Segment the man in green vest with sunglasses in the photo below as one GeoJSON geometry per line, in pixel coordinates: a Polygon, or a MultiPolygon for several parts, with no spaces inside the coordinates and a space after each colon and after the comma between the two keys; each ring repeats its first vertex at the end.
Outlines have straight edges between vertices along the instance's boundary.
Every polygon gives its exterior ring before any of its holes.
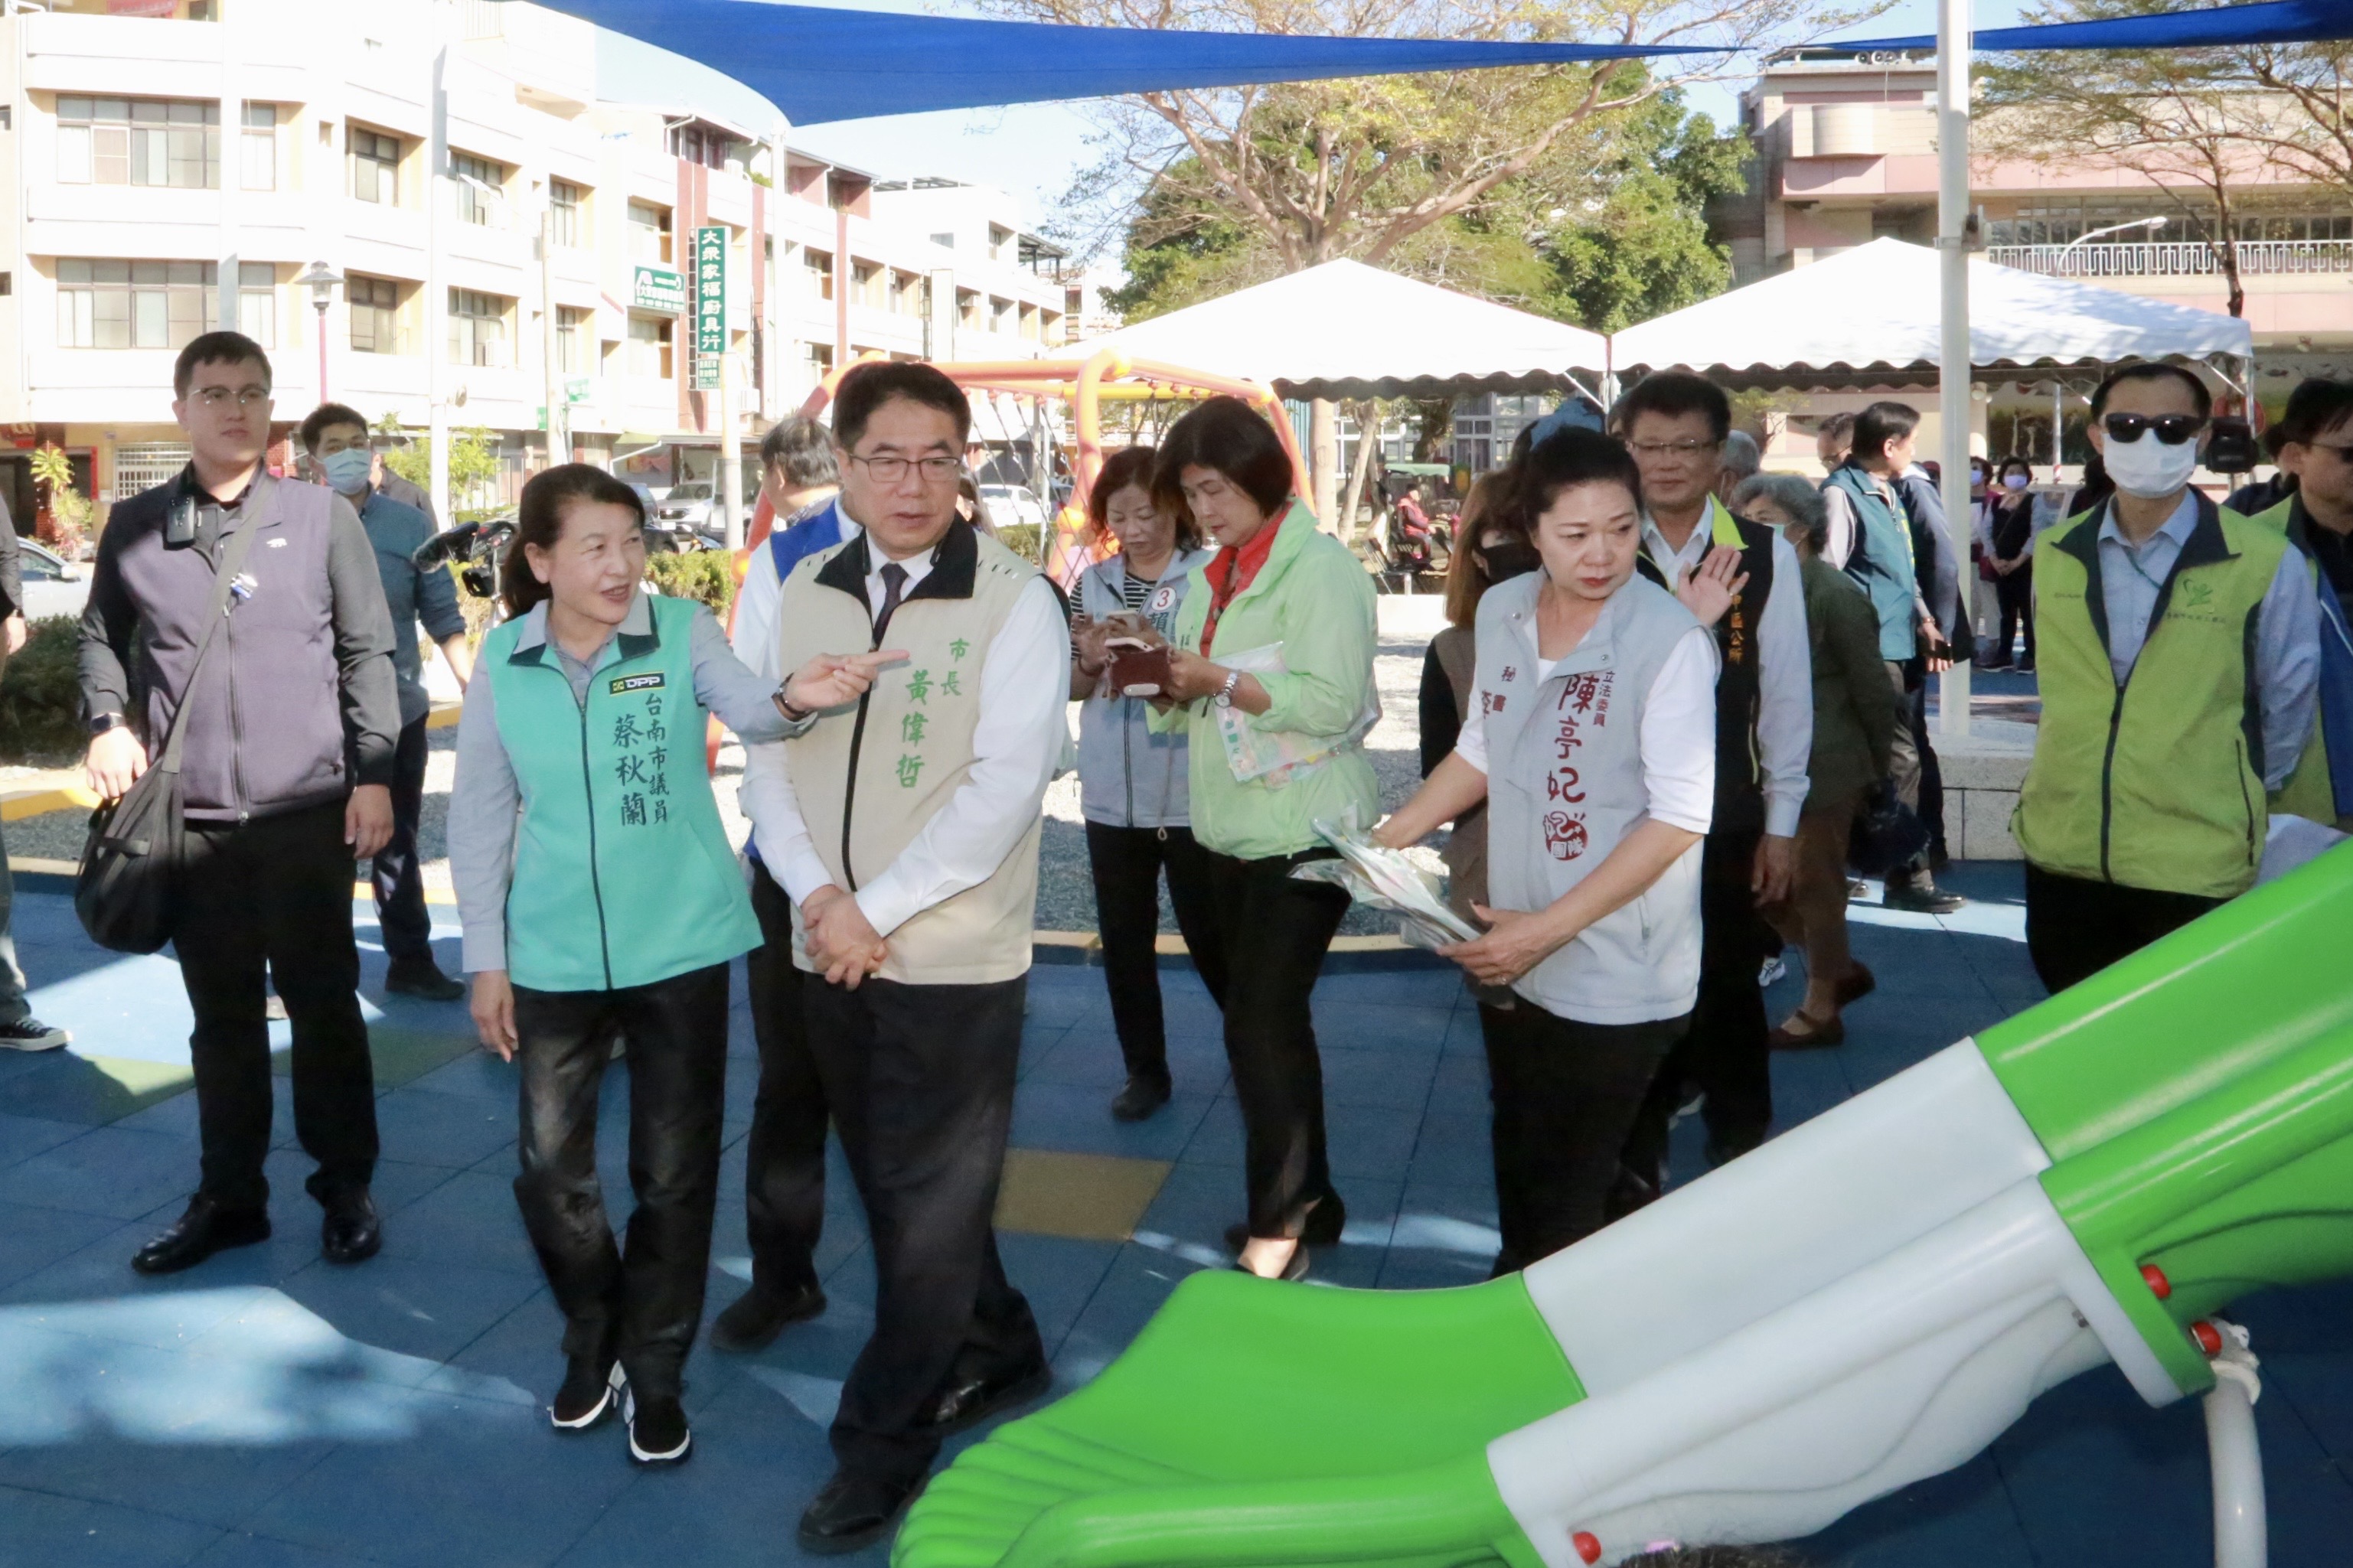
{"type": "Polygon", "coordinates": [[[2056,993],[2244,891],[2254,881],[2268,826],[2266,796],[2289,776],[2312,731],[2319,658],[2316,603],[2309,574],[2279,531],[2221,509],[2189,484],[2208,437],[2211,395],[2196,374],[2171,364],[2141,363],[2116,371],[2093,395],[2090,436],[2117,489],[2111,500],[2055,527],[2037,549],[2034,612],[2042,711],[2035,752],[2013,821],[2026,860],[2027,942],[2039,975],[2056,993]]]}

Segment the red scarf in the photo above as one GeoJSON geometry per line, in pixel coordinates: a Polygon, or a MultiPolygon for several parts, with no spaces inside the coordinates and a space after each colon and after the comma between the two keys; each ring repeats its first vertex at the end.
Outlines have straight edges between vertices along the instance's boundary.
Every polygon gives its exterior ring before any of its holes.
{"type": "Polygon", "coordinates": [[[1279,531],[1289,513],[1285,513],[1269,521],[1242,547],[1222,547],[1204,569],[1204,576],[1212,591],[1210,607],[1202,630],[1199,652],[1208,657],[1221,614],[1240,594],[1251,584],[1269,558],[1279,531]]]}

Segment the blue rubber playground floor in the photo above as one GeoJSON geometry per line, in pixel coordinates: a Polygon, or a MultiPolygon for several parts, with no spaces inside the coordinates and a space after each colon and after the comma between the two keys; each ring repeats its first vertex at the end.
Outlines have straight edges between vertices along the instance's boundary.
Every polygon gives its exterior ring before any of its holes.
{"type": "MultiPolygon", "coordinates": [[[[0,1563],[11,1568],[405,1564],[417,1568],[770,1563],[794,1558],[793,1522],[830,1465],[823,1436],[843,1373],[871,1324],[871,1269],[853,1194],[837,1167],[821,1258],[832,1308],[753,1359],[697,1351],[688,1371],[697,1442],[691,1464],[658,1474],[633,1469],[617,1428],[560,1439],[540,1411],[560,1372],[557,1321],[512,1208],[513,1070],[472,1047],[463,1008],[385,999],[373,949],[364,986],[379,1067],[384,1255],[354,1269],[322,1264],[281,1078],[273,1181],[278,1238],[160,1282],[130,1272],[132,1248],[178,1212],[196,1172],[195,1108],[186,1088],[186,1006],[169,959],[121,959],[89,947],[58,894],[20,891],[16,923],[38,1014],[76,1032],[70,1052],[0,1057],[0,1563]]],[[[1186,1273],[1225,1264],[1219,1235],[1241,1212],[1240,1134],[1209,1004],[1187,972],[1166,970],[1177,1098],[1148,1123],[1120,1127],[1104,1111],[1119,1074],[1100,969],[1046,963],[1035,970],[1003,1225],[1007,1266],[1034,1303],[1063,1388],[1079,1385],[1117,1355],[1186,1273]]],[[[2194,1568],[2212,1563],[2202,1425],[2194,1401],[2153,1413],[2107,1368],[2054,1390],[1986,1455],[1792,1545],[1804,1563],[1857,1568],[2194,1568]]],[[[1317,1257],[1318,1282],[1387,1289],[1432,1288],[1482,1279],[1495,1244],[1477,1022],[1451,972],[1363,969],[1329,974],[1317,993],[1334,1166],[1351,1216],[1344,1245],[1317,1257]]],[[[2040,997],[2024,953],[2015,868],[1969,867],[1952,880],[1980,901],[1943,921],[1859,908],[1856,944],[1881,989],[1851,1013],[1847,1047],[1775,1060],[1782,1125],[1800,1121],[2040,997]]],[[[2265,1365],[2260,1405],[2275,1563],[2291,1568],[2353,1560],[2353,1290],[2337,1286],[2255,1298],[2240,1309],[2265,1365]]],[[[754,1065],[738,985],[712,1310],[733,1298],[747,1272],[740,1194],[754,1065]]],[[[618,1131],[603,1140],[608,1200],[628,1205],[618,1131]]],[[[1696,1171],[1697,1127],[1678,1130],[1679,1175],[1696,1171]]],[[[608,1127],[625,1111],[625,1073],[607,1083],[608,1127]]],[[[1771,996],[1777,1016],[1796,1000],[1794,980],[1771,996]]]]}

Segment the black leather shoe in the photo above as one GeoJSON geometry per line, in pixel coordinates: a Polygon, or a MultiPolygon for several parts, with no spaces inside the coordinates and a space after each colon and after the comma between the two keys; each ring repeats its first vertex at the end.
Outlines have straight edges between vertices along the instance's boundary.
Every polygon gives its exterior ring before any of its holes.
{"type": "Polygon", "coordinates": [[[255,1244],[269,1238],[272,1228],[266,1210],[230,1210],[201,1193],[193,1197],[180,1219],[138,1249],[131,1262],[135,1271],[150,1275],[170,1274],[196,1266],[221,1249],[255,1244]]]}
{"type": "Polygon", "coordinates": [[[1111,1113],[1116,1121],[1133,1122],[1147,1119],[1167,1102],[1171,1096],[1171,1086],[1167,1079],[1131,1076],[1111,1104],[1111,1113]]]}
{"type": "Polygon", "coordinates": [[[395,963],[388,969],[385,989],[389,993],[411,995],[428,1000],[448,1002],[464,998],[469,994],[465,984],[442,973],[430,959],[410,963],[395,963]]]}
{"type": "Polygon", "coordinates": [[[755,1285],[717,1315],[709,1332],[709,1342],[717,1350],[733,1352],[754,1352],[770,1343],[786,1326],[823,1313],[828,1302],[823,1290],[812,1283],[784,1293],[755,1285]]]}
{"type": "MultiPolygon", "coordinates": [[[[1328,1193],[1309,1210],[1303,1226],[1302,1238],[1308,1247],[1324,1247],[1340,1243],[1345,1226],[1345,1207],[1336,1193],[1328,1193]]],[[[1228,1250],[1239,1255],[1250,1237],[1247,1222],[1239,1222],[1227,1227],[1224,1237],[1228,1250]]]]}
{"type": "Polygon", "coordinates": [[[1051,1368],[1043,1362],[1015,1374],[950,1382],[940,1393],[927,1426],[934,1434],[944,1436],[965,1431],[997,1415],[1028,1403],[1045,1394],[1051,1387],[1051,1368]]]}
{"type": "Polygon", "coordinates": [[[353,1265],[375,1256],[382,1245],[381,1220],[368,1190],[361,1187],[325,1201],[322,1228],[322,1255],[328,1262],[353,1265]]]}
{"type": "Polygon", "coordinates": [[[831,1555],[855,1552],[884,1537],[923,1488],[925,1476],[902,1480],[860,1477],[838,1471],[810,1503],[799,1521],[797,1534],[800,1548],[811,1553],[831,1555]]]}
{"type": "Polygon", "coordinates": [[[1902,880],[1890,879],[1885,886],[1883,900],[1883,907],[1892,910],[1936,915],[1954,913],[1968,902],[1962,896],[1938,889],[1928,876],[1902,880]]]}

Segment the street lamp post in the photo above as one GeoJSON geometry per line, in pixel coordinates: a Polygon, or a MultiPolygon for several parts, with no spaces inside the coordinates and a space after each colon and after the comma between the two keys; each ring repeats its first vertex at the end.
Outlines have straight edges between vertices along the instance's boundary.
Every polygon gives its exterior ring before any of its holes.
{"type": "Polygon", "coordinates": [[[322,405],[328,398],[328,344],[327,312],[332,302],[333,289],[346,279],[324,261],[313,261],[308,271],[295,280],[309,287],[316,317],[319,363],[318,395],[322,405]]]}
{"type": "MultiPolygon", "coordinates": [[[[2066,257],[2089,240],[2133,229],[2145,229],[2152,235],[2167,224],[2168,219],[2163,214],[2146,218],[2132,220],[2088,231],[2063,246],[2053,264],[2052,276],[2063,276],[2066,257]]],[[[2053,383],[2052,419],[2052,479],[2054,486],[2058,479],[2063,429],[2063,384],[2054,377],[2053,383]]]]}

